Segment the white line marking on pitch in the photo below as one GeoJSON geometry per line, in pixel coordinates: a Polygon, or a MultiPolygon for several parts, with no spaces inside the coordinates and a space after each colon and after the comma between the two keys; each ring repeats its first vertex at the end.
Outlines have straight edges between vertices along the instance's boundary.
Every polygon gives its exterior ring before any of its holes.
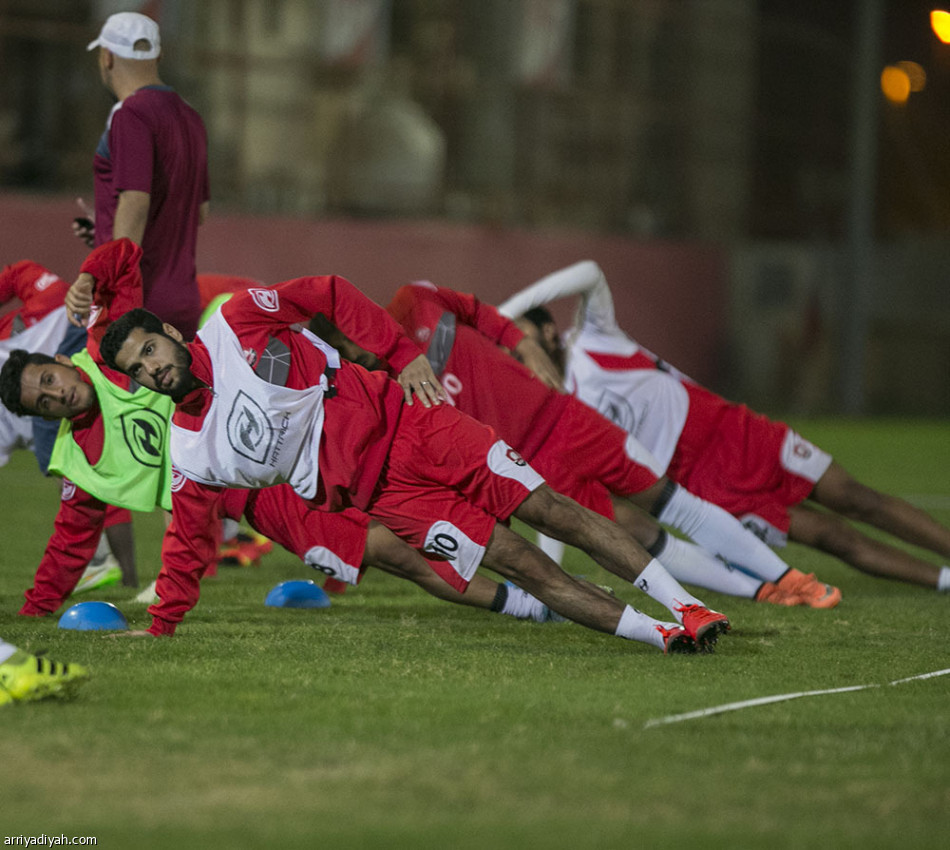
{"type": "MultiPolygon", "coordinates": [[[[799,692],[762,697],[698,710],[649,720],[644,725],[643,729],[710,716],[726,712],[805,697],[851,692],[880,687],[878,684],[866,684],[846,687],[799,692]]],[[[950,674],[950,668],[892,681],[889,685],[896,685],[918,680],[928,679],[950,674]]]]}

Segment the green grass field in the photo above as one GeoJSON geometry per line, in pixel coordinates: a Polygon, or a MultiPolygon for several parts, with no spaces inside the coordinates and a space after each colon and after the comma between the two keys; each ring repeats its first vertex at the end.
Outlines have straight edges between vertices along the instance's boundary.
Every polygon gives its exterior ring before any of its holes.
{"type": "MultiPolygon", "coordinates": [[[[58,498],[58,482],[39,479],[32,456],[21,452],[0,474],[4,534],[0,578],[0,636],[28,649],[88,665],[95,675],[74,702],[45,702],[4,708],[0,751],[0,835],[95,836],[104,848],[280,847],[493,848],[682,848],[946,847],[950,841],[950,675],[889,686],[893,681],[950,667],[950,598],[928,590],[871,578],[828,558],[791,546],[788,561],[841,587],[845,598],[835,610],[781,609],[703,592],[703,599],[731,616],[734,627],[713,656],[665,657],[656,650],[566,624],[540,625],[439,603],[406,583],[375,573],[324,611],[291,611],[264,607],[266,591],[282,579],[311,577],[288,553],[274,552],[259,569],[225,570],[205,583],[201,601],[173,639],[112,639],[15,616],[49,534],[58,498]],[[764,696],[871,684],[881,687],[791,700],[645,729],[649,720],[764,696]]],[[[799,422],[799,430],[830,451],[861,480],[908,497],[950,524],[950,422],[799,422]]],[[[148,581],[157,573],[160,518],[137,519],[140,574],[148,581]]],[[[118,603],[135,629],[149,624],[143,608],[128,603],[130,591],[112,588],[85,596],[118,603]]],[[[655,614],[654,602],[613,581],[620,596],[655,614]]],[[[567,567],[596,579],[607,576],[578,554],[567,567]]]]}

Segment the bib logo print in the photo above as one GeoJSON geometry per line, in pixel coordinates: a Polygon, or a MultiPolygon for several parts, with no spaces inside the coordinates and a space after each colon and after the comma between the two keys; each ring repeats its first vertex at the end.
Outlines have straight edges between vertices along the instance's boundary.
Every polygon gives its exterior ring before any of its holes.
{"type": "Polygon", "coordinates": [[[629,433],[635,433],[638,422],[634,411],[627,400],[623,396],[605,388],[597,404],[597,409],[603,416],[629,433]]]}
{"type": "Polygon", "coordinates": [[[279,307],[279,299],[277,293],[269,289],[263,289],[256,288],[248,290],[255,304],[264,311],[274,313],[278,311],[279,307]]]}
{"type": "Polygon", "coordinates": [[[121,418],[122,430],[125,441],[136,461],[145,467],[158,468],[163,467],[168,420],[153,410],[143,409],[124,414],[121,418]]]}
{"type": "Polygon", "coordinates": [[[242,390],[238,394],[233,403],[227,422],[228,441],[235,452],[258,463],[264,464],[270,451],[273,433],[272,427],[261,406],[242,390]]]}

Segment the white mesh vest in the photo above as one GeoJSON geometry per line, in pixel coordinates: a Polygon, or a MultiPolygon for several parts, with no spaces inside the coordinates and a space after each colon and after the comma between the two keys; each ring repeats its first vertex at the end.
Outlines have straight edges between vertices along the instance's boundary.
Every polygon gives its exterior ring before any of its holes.
{"type": "MultiPolygon", "coordinates": [[[[323,397],[329,381],[323,374],[319,385],[297,390],[271,383],[258,376],[246,360],[239,340],[218,311],[197,334],[208,350],[214,373],[214,397],[198,432],[185,429],[172,423],[170,445],[173,464],[189,478],[208,485],[256,489],[286,482],[303,498],[308,499],[316,495],[318,479],[318,450],[324,420],[323,397]]],[[[313,344],[324,352],[331,366],[340,366],[337,352],[309,332],[302,331],[313,344]]]]}
{"type": "Polygon", "coordinates": [[[22,330],[14,332],[8,339],[0,340],[0,364],[5,363],[13,349],[24,349],[30,352],[42,352],[52,355],[55,351],[69,326],[66,307],[60,307],[51,311],[38,322],[22,330]]]}

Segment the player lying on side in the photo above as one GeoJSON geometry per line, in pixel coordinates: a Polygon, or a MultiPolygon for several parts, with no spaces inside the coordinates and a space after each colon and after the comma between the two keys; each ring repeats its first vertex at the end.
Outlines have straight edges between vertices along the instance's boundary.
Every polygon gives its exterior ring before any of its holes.
{"type": "MultiPolygon", "coordinates": [[[[4,365],[14,350],[23,349],[52,356],[60,345],[69,326],[64,300],[69,284],[37,262],[23,260],[4,268],[0,275],[0,305],[14,308],[0,317],[0,367],[4,365]]],[[[88,588],[103,580],[118,581],[113,559],[103,568],[96,569],[90,562],[96,554],[96,546],[104,530],[109,543],[104,551],[113,553],[120,569],[123,585],[137,587],[134,540],[130,513],[124,509],[109,505],[102,523],[96,527],[93,539],[93,552],[87,556],[83,548],[83,566],[91,564],[81,580],[88,588]]],[[[42,439],[34,443],[35,426],[39,419],[32,416],[18,416],[5,407],[0,407],[0,465],[6,462],[11,450],[18,447],[33,448],[40,468],[45,474],[49,463],[49,448],[42,439]]],[[[82,498],[83,494],[71,489],[67,495],[82,498]]],[[[77,591],[83,588],[83,584],[77,584],[77,591]]]]}
{"type": "Polygon", "coordinates": [[[859,483],[832,457],[785,425],[729,401],[700,386],[628,337],[616,323],[612,297],[603,271],[592,261],[583,261],[548,275],[506,301],[499,309],[507,316],[522,316],[521,326],[539,341],[560,368],[565,388],[637,437],[661,463],[668,476],[698,495],[724,507],[773,546],[784,546],[788,539],[824,551],[871,575],[901,580],[944,591],[950,590],[950,568],[936,566],[860,531],[850,521],[865,523],[945,558],[950,558],[950,530],[904,500],[859,483]],[[570,295],[581,299],[574,327],[561,336],[545,304],[570,295]]]}

